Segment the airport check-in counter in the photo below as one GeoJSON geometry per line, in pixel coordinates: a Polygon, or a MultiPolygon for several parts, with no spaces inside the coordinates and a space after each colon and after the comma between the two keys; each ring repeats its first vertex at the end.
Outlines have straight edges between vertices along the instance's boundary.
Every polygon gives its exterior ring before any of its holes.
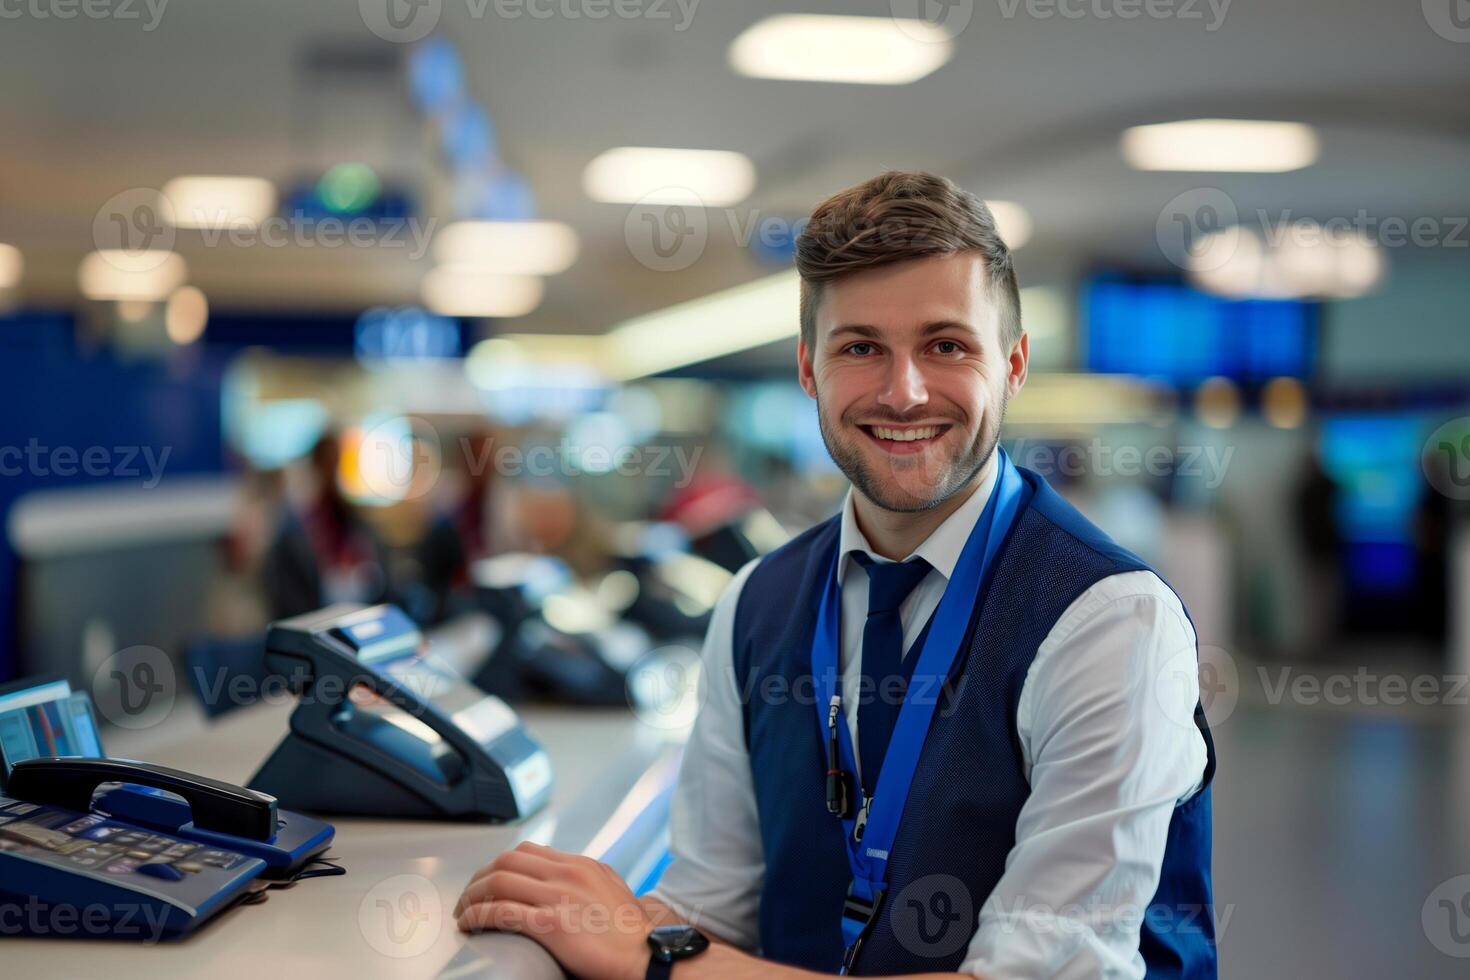
{"type": "MultiPolygon", "coordinates": [[[[473,872],[520,841],[529,840],[604,860],[635,885],[655,867],[666,846],[667,809],[682,750],[678,738],[640,721],[630,709],[530,708],[520,711],[525,726],[545,747],[556,773],[548,804],[512,825],[456,821],[331,817],[337,836],[326,856],[345,867],[346,875],[309,878],[287,889],[267,891],[264,903],[234,906],[182,939],[151,944],[44,938],[11,939],[4,948],[7,975],[136,977],[157,980],[174,977],[249,978],[290,975],[330,978],[394,977],[559,978],[564,975],[553,959],[529,937],[499,933],[463,934],[456,928],[452,909],[473,872]]],[[[111,732],[108,739],[111,756],[140,759],[244,785],[286,732],[296,702],[263,703],[208,723],[195,704],[180,699],[164,722],[145,730],[111,732]]]]}

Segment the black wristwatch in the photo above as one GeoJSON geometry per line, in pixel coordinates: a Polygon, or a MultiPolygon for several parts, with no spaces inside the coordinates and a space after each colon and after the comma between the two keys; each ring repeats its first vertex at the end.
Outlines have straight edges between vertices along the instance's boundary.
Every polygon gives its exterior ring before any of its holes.
{"type": "Polygon", "coordinates": [[[709,947],[709,939],[691,925],[680,924],[656,927],[646,939],[651,951],[651,960],[644,980],[667,980],[671,976],[674,962],[698,955],[709,947]]]}

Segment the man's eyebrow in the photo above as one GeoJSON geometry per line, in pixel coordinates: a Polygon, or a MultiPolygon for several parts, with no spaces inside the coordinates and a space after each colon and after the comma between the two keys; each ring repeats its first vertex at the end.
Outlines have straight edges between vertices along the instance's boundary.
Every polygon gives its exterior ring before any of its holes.
{"type": "MultiPolygon", "coordinates": [[[[967,323],[954,320],[939,320],[926,323],[920,330],[920,336],[927,336],[949,330],[956,330],[975,334],[975,329],[967,323]]],[[[857,323],[847,323],[834,328],[828,337],[835,339],[844,333],[868,338],[881,338],[881,331],[872,325],[857,323]]]]}
{"type": "Polygon", "coordinates": [[[875,338],[880,337],[880,331],[872,325],[849,323],[840,325],[832,330],[828,337],[835,338],[843,334],[851,334],[864,337],[875,338]]]}
{"type": "Polygon", "coordinates": [[[975,333],[975,329],[969,324],[961,321],[951,320],[940,320],[927,323],[920,329],[921,336],[927,336],[949,330],[957,330],[962,332],[975,333]]]}

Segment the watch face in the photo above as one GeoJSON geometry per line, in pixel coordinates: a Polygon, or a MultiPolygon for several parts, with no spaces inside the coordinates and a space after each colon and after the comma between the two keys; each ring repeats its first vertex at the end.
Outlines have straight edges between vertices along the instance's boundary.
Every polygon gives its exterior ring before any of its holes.
{"type": "Polygon", "coordinates": [[[647,941],[655,957],[666,962],[685,958],[698,954],[708,947],[709,940],[694,927],[686,925],[671,925],[655,928],[650,934],[647,941]]]}

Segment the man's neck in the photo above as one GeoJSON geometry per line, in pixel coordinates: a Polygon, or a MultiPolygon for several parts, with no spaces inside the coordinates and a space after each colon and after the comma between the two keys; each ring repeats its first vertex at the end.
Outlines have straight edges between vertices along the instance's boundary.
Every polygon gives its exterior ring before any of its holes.
{"type": "Polygon", "coordinates": [[[997,463],[993,455],[983,468],[965,485],[937,506],[923,511],[901,512],[882,508],[854,488],[853,495],[854,513],[858,527],[876,554],[894,561],[904,560],[983,485],[997,463]]]}

